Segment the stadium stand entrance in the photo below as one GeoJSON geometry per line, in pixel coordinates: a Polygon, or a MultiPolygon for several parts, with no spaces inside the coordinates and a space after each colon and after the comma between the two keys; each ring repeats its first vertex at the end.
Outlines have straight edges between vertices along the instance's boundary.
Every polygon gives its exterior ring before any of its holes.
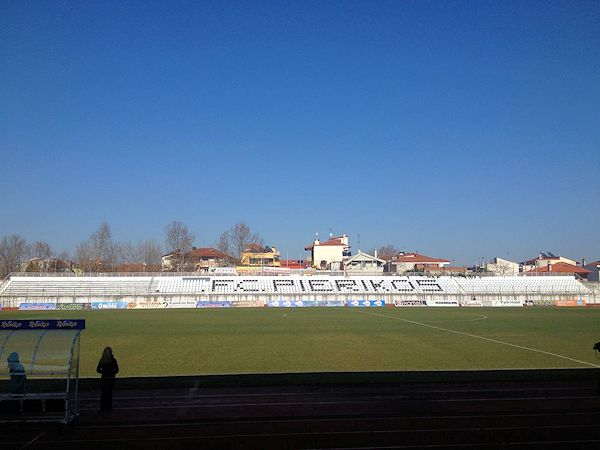
{"type": "Polygon", "coordinates": [[[0,387],[0,422],[56,421],[68,423],[78,414],[78,393],[80,336],[85,326],[85,320],[0,320],[0,387]]]}

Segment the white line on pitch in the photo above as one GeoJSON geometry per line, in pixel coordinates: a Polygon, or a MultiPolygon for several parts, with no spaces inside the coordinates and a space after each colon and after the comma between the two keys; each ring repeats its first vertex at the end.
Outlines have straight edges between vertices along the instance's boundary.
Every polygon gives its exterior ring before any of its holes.
{"type": "Polygon", "coordinates": [[[600,367],[600,365],[595,364],[579,360],[562,355],[537,349],[532,348],[506,342],[494,339],[454,330],[436,326],[424,323],[402,318],[375,313],[365,312],[360,312],[369,315],[402,321],[443,331],[474,338],[488,341],[513,347],[521,349],[539,353],[556,357],[587,365],[594,367],[600,367]]]}
{"type": "Polygon", "coordinates": [[[25,448],[36,442],[38,440],[45,434],[50,430],[49,428],[43,431],[38,435],[31,440],[22,447],[20,448],[25,448]]]}

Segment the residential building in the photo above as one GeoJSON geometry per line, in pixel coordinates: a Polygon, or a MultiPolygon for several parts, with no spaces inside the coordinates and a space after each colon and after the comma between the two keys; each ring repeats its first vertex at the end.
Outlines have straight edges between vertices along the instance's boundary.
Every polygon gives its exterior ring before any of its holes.
{"type": "Polygon", "coordinates": [[[550,252],[540,252],[538,257],[525,261],[521,263],[521,272],[527,272],[540,267],[545,267],[549,264],[555,264],[561,262],[566,263],[572,265],[577,265],[577,262],[571,259],[560,256],[557,256],[550,252]]]}
{"type": "Polygon", "coordinates": [[[20,272],[70,272],[74,264],[70,261],[53,258],[42,259],[38,258],[32,258],[20,264],[20,272]]]}
{"type": "Polygon", "coordinates": [[[377,258],[376,255],[374,256],[359,251],[358,253],[344,262],[344,270],[348,273],[356,274],[359,273],[383,273],[386,262],[385,260],[377,258]]]}
{"type": "Polygon", "coordinates": [[[342,236],[334,237],[330,237],[327,241],[321,242],[318,238],[311,244],[304,249],[310,252],[309,261],[312,267],[325,270],[342,270],[344,261],[351,256],[348,236],[344,233],[342,236]]]}
{"type": "Polygon", "coordinates": [[[450,261],[445,259],[431,257],[419,254],[415,252],[411,253],[400,252],[398,255],[393,256],[390,260],[391,270],[392,272],[401,273],[416,271],[425,271],[432,267],[445,267],[450,265],[450,261]]]}
{"type": "Polygon", "coordinates": [[[578,266],[573,264],[569,264],[561,261],[559,262],[549,263],[545,266],[536,268],[525,272],[525,275],[577,275],[582,278],[587,279],[588,275],[592,273],[592,271],[578,266]]]}
{"type": "Polygon", "coordinates": [[[590,272],[587,277],[588,281],[593,281],[597,282],[600,281],[600,261],[595,261],[584,266],[585,269],[590,270],[590,272]]]}
{"type": "Polygon", "coordinates": [[[485,268],[487,272],[491,272],[498,276],[511,276],[518,275],[519,271],[519,264],[502,258],[496,257],[491,260],[490,263],[486,264],[485,268]]]}
{"type": "Polygon", "coordinates": [[[253,243],[248,245],[241,255],[241,260],[240,264],[243,266],[260,267],[280,267],[280,253],[275,247],[265,246],[253,243]]]}
{"type": "Polygon", "coordinates": [[[235,258],[216,249],[212,248],[199,248],[193,247],[191,251],[187,252],[182,255],[180,252],[171,252],[161,257],[163,271],[180,271],[193,272],[197,271],[204,272],[208,272],[210,268],[217,267],[223,267],[235,265],[237,262],[235,258]]]}

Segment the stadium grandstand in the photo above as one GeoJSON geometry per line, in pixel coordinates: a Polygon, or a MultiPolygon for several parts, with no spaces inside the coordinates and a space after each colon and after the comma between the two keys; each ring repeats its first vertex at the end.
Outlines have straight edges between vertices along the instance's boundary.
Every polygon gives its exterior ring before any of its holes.
{"type": "Polygon", "coordinates": [[[54,274],[35,274],[15,273],[8,276],[0,287],[0,301],[3,308],[36,309],[52,309],[53,305],[62,309],[168,308],[238,306],[463,306],[583,305],[600,303],[598,289],[571,276],[505,277],[355,276],[351,277],[319,275],[309,276],[228,276],[170,275],[160,274],[140,276],[127,276],[123,274],[90,276],[58,276],[54,274]]]}

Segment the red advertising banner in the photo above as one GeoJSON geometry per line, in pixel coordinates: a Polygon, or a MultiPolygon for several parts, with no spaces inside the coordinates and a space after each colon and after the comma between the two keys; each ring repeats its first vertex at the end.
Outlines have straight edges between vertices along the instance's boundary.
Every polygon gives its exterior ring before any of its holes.
{"type": "Polygon", "coordinates": [[[586,304],[584,300],[580,299],[573,299],[569,300],[556,300],[555,302],[555,306],[560,307],[575,307],[586,306],[586,304]]]}

